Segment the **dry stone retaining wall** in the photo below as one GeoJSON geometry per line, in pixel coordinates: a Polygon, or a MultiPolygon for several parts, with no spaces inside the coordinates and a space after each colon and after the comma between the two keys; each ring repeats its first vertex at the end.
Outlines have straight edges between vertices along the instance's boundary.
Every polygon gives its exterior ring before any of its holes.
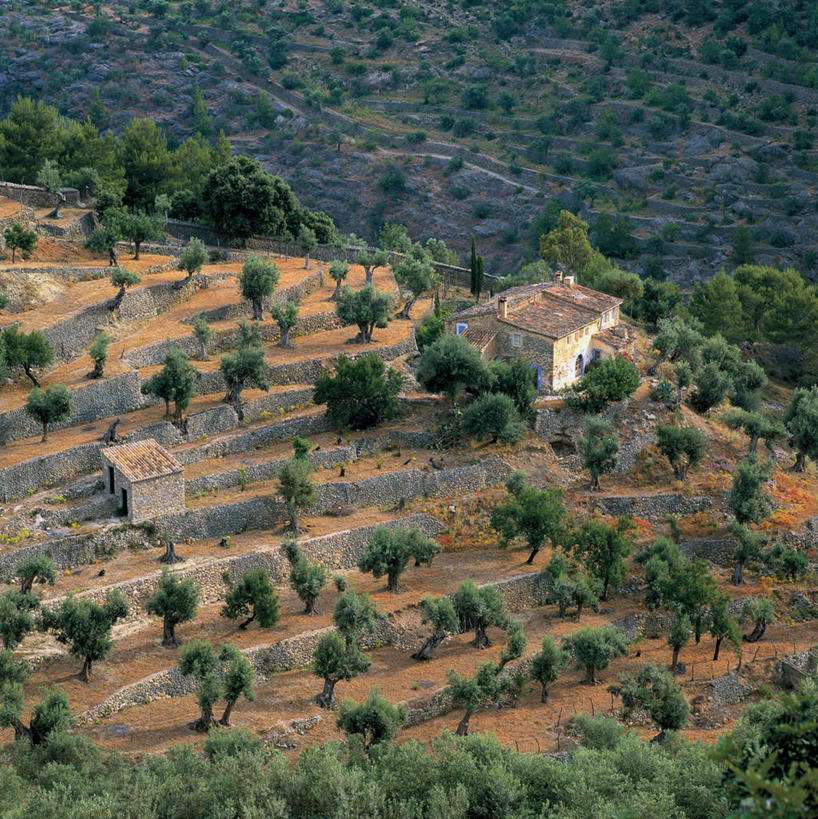
{"type": "MultiPolygon", "coordinates": [[[[500,459],[487,459],[477,464],[430,472],[413,469],[377,476],[360,481],[329,483],[317,486],[317,500],[309,514],[326,514],[338,508],[396,505],[401,501],[423,496],[472,493],[505,480],[512,470],[500,459]]],[[[272,528],[288,519],[282,499],[270,494],[241,501],[190,510],[183,514],[163,516],[155,521],[156,527],[165,536],[177,540],[213,538],[255,530],[272,528]]]]}
{"type": "MultiPolygon", "coordinates": [[[[0,469],[0,502],[20,498],[44,488],[57,485],[73,479],[79,476],[101,470],[101,465],[98,453],[101,443],[94,441],[51,454],[42,456],[0,469]]],[[[177,428],[169,422],[160,422],[122,436],[122,442],[153,438],[164,446],[172,446],[181,442],[182,438],[177,428]]]]}
{"type": "MultiPolygon", "coordinates": [[[[157,699],[187,696],[195,690],[195,682],[190,678],[184,678],[175,667],[159,672],[118,690],[80,716],[83,722],[92,723],[132,706],[149,703],[157,699]]],[[[308,666],[311,662],[316,645],[323,635],[332,631],[332,626],[294,636],[270,645],[255,647],[242,652],[251,662],[259,678],[263,680],[274,674],[308,666]]],[[[396,645],[403,648],[420,640],[414,629],[395,625],[391,620],[382,620],[371,635],[361,642],[364,649],[387,645],[396,645]]],[[[523,600],[530,599],[535,606],[543,604],[543,597],[531,597],[532,580],[529,574],[495,583],[503,594],[511,608],[515,599],[523,600]],[[523,589],[518,598],[518,586],[523,589]]],[[[423,721],[423,713],[429,719],[451,710],[451,705],[447,706],[444,692],[437,692],[428,703],[413,701],[412,720],[423,721]]],[[[418,606],[411,606],[416,620],[419,625],[418,606]]],[[[316,692],[321,685],[317,681],[316,692]]]]}
{"type": "MultiPolygon", "coordinates": [[[[289,575],[290,565],[279,546],[261,546],[252,552],[210,560],[193,565],[180,564],[171,571],[179,577],[193,580],[200,589],[200,602],[207,605],[223,598],[225,590],[223,578],[226,573],[236,581],[249,569],[264,569],[274,583],[283,583],[289,575]]],[[[301,540],[299,544],[302,551],[309,559],[317,561],[330,570],[344,570],[354,568],[377,526],[366,526],[301,540]]],[[[103,602],[107,593],[114,588],[121,591],[129,602],[131,620],[142,616],[145,602],[154,592],[161,576],[160,571],[147,576],[82,593],[77,596],[99,603],[103,602]]],[[[419,529],[429,536],[441,534],[447,528],[431,515],[417,514],[384,523],[388,527],[410,527],[419,529]]],[[[55,598],[44,604],[49,607],[55,607],[64,598],[55,598]]]]}
{"type": "Polygon", "coordinates": [[[694,514],[712,508],[712,499],[706,496],[700,496],[688,497],[679,493],[662,493],[651,495],[637,495],[600,497],[593,500],[593,507],[603,514],[613,516],[627,516],[651,519],[663,518],[673,514],[684,515],[694,514]]]}
{"type": "MultiPolygon", "coordinates": [[[[0,181],[0,195],[29,206],[39,208],[54,207],[58,201],[58,196],[41,187],[4,181],[0,181]]],[[[65,198],[63,205],[68,206],[77,205],[80,201],[80,194],[77,188],[62,188],[61,192],[65,198]]]]}
{"type": "MultiPolygon", "coordinates": [[[[72,391],[72,411],[67,421],[51,425],[51,430],[77,425],[128,412],[146,405],[140,391],[141,381],[138,373],[134,372],[90,382],[86,385],[72,391]]],[[[41,432],[41,427],[26,414],[24,407],[0,414],[0,443],[6,443],[35,435],[41,432]]]]}
{"type": "Polygon", "coordinates": [[[148,531],[140,527],[123,526],[116,524],[90,534],[71,535],[61,538],[43,541],[0,555],[0,580],[9,581],[13,575],[15,567],[24,559],[45,554],[51,556],[57,569],[62,570],[90,563],[102,556],[109,556],[125,548],[148,548],[155,545],[148,531]]]}
{"type": "MultiPolygon", "coordinates": [[[[131,366],[139,368],[162,363],[172,348],[178,348],[191,358],[196,359],[200,353],[200,345],[193,333],[160,342],[126,353],[125,358],[131,366]]],[[[291,338],[294,338],[340,327],[340,322],[334,312],[326,312],[301,318],[291,332],[291,338]]],[[[215,332],[208,346],[208,354],[213,355],[236,348],[238,344],[239,330],[231,329],[215,332]]],[[[277,325],[265,324],[260,326],[262,340],[267,343],[277,343],[280,338],[280,333],[277,325]]]]}
{"type": "MultiPolygon", "coordinates": [[[[611,422],[619,436],[619,451],[616,472],[621,473],[629,471],[635,465],[637,453],[656,440],[655,427],[656,416],[637,407],[631,408],[629,402],[625,401],[610,406],[598,416],[611,422]]],[[[583,469],[577,447],[579,440],[584,434],[589,415],[566,407],[561,409],[541,409],[536,412],[534,427],[535,432],[551,444],[566,465],[577,470],[583,469]]]]}

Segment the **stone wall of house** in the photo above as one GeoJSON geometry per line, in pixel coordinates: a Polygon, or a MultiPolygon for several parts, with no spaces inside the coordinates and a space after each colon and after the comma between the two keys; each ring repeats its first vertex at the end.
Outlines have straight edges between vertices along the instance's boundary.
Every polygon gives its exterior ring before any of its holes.
{"type": "Polygon", "coordinates": [[[592,359],[593,353],[593,337],[601,330],[599,321],[593,321],[584,327],[556,341],[554,345],[554,366],[552,388],[558,390],[569,385],[584,373],[585,368],[592,359]]]}
{"type": "Polygon", "coordinates": [[[529,363],[533,368],[540,367],[540,374],[538,380],[538,388],[542,391],[551,390],[554,366],[554,349],[552,339],[523,331],[502,322],[497,323],[497,333],[494,344],[497,356],[505,361],[515,358],[521,358],[529,363]]]}
{"type": "Polygon", "coordinates": [[[183,473],[177,473],[158,477],[132,484],[131,489],[128,512],[129,521],[133,524],[137,524],[160,517],[166,514],[183,514],[185,510],[185,482],[183,473]]]}

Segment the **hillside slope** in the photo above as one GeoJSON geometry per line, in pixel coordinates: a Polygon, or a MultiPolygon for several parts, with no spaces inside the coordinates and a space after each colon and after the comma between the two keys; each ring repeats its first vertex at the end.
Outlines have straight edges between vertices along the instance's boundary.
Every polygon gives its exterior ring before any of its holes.
{"type": "Polygon", "coordinates": [[[599,248],[633,269],[688,281],[740,258],[797,266],[811,277],[816,273],[818,215],[814,205],[818,166],[814,142],[818,81],[818,25],[810,2],[791,0],[777,4],[726,0],[706,5],[665,0],[650,2],[537,2],[387,3],[287,0],[277,4],[197,2],[110,2],[97,17],[90,5],[1,1],[0,111],[6,111],[18,93],[34,93],[72,116],[89,115],[99,126],[119,129],[131,116],[153,116],[177,140],[197,131],[212,136],[222,127],[237,150],[255,155],[290,182],[305,204],[329,211],[343,230],[371,236],[385,220],[406,223],[417,237],[439,236],[464,253],[473,234],[494,271],[505,272],[533,254],[552,199],[578,210],[590,221],[599,248]]]}

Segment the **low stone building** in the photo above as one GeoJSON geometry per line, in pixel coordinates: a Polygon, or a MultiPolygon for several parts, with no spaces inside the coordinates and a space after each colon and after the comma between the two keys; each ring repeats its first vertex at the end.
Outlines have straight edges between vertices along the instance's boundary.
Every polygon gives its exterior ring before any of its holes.
{"type": "Polygon", "coordinates": [[[620,319],[621,299],[577,284],[574,278],[557,273],[554,281],[510,288],[486,301],[459,312],[447,320],[447,331],[464,337],[479,350],[484,359],[502,361],[520,357],[530,363],[533,380],[539,392],[555,391],[567,386],[581,377],[590,363],[607,356],[632,353],[634,338],[620,319]]]}
{"type": "Polygon", "coordinates": [[[105,486],[108,492],[119,497],[121,514],[127,516],[130,523],[136,524],[167,514],[185,512],[185,493],[184,470],[177,460],[155,440],[151,438],[101,449],[105,486]]]}

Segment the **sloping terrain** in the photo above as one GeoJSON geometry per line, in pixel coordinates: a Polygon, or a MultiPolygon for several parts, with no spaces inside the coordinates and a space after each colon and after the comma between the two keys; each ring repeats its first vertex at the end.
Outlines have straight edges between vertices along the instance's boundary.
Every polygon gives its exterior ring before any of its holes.
{"type": "Polygon", "coordinates": [[[442,236],[463,255],[473,234],[492,272],[506,273],[535,254],[537,237],[552,224],[551,201],[574,208],[591,222],[593,239],[603,252],[653,276],[671,274],[683,283],[743,259],[798,267],[811,277],[817,269],[815,111],[818,96],[815,20],[811,2],[681,4],[674,2],[530,2],[390,3],[287,2],[275,4],[195,2],[107,3],[96,16],[89,6],[3,0],[0,28],[4,46],[0,68],[0,110],[7,109],[17,93],[33,93],[75,117],[89,115],[98,126],[120,129],[135,115],[156,118],[176,140],[197,132],[212,137],[222,128],[236,149],[259,157],[271,171],[285,177],[305,204],[329,211],[341,229],[372,237],[384,221],[404,222],[417,237],[442,236]]]}
{"type": "MultiPolygon", "coordinates": [[[[237,322],[249,311],[236,282],[241,261],[212,262],[188,283],[172,255],[146,252],[137,264],[123,252],[123,265],[137,265],[143,279],[125,298],[142,305],[145,291],[172,294],[124,321],[130,302],[111,309],[112,287],[106,278],[70,281],[67,272],[94,259],[67,260],[63,290],[50,302],[18,314],[25,327],[67,326],[62,359],[40,376],[45,384],[66,383],[74,398],[74,414],[42,443],[21,412],[28,386],[22,377],[3,387],[0,414],[6,441],[0,452],[0,579],[9,580],[22,558],[49,553],[59,571],[54,584],[36,588],[45,609],[74,594],[100,602],[111,589],[124,593],[130,613],[114,627],[112,652],[95,666],[90,682],[79,680],[79,661],[48,633],[32,631],[14,651],[34,668],[25,690],[27,709],[55,683],[66,692],[81,732],[104,746],[139,753],[201,738],[189,729],[198,712],[193,682],[176,671],[179,650],[161,646],[161,622],[144,609],[161,576],[163,544],[172,539],[184,560],[170,570],[197,583],[201,604],[194,619],[179,626],[179,638],[233,643],[251,661],[257,676],[257,699],[238,704],[233,721],[290,751],[339,736],[334,716],[313,702],[322,682],[312,671],[313,648],[330,627],[338,592],[331,582],[324,586],[315,615],[307,615],[288,582],[289,567],[281,547],[289,528],[278,477],[297,435],[309,440],[316,499],[301,521],[301,550],[357,591],[368,592],[384,617],[363,645],[373,663],[369,671],[339,685],[339,696],[362,700],[373,686],[408,709],[405,736],[428,741],[459,719],[446,692],[448,671],[470,674],[481,662],[498,657],[508,637],[499,629],[489,629],[493,647],[477,651],[466,634],[451,635],[429,663],[410,658],[429,633],[418,608],[423,597],[453,594],[464,579],[498,588],[512,617],[525,627],[527,644],[517,664],[525,669],[546,634],[562,638],[587,625],[619,624],[634,642],[600,677],[606,685],[650,660],[664,666],[669,656],[666,614],[644,610],[642,569],[629,559],[622,590],[579,619],[559,616],[545,589],[542,571],[553,553],[548,547],[529,565],[524,547],[503,548],[489,518],[513,469],[523,470],[535,486],[561,488],[568,511],[580,521],[592,513],[633,516],[638,547],[671,533],[685,553],[705,557],[736,613],[747,599],[769,596],[777,613],[763,641],[714,661],[710,635],[684,648],[685,673],[677,678],[694,709],[685,736],[713,741],[774,678],[780,657],[804,652],[815,643],[815,571],[792,583],[748,570],[745,584],[733,587],[726,493],[748,443],[741,433],[728,430],[715,412],[700,416],[685,406],[673,411],[651,398],[647,379],[629,402],[611,408],[623,455],[617,473],[604,476],[602,492],[591,492],[576,449],[585,421],[566,410],[539,408],[540,418],[517,445],[467,443],[441,452],[435,432],[449,408],[443,399],[417,392],[411,378],[401,399],[401,417],[364,432],[339,435],[313,400],[312,384],[339,353],[358,354],[354,329],[335,322],[332,284],[319,262],[279,257],[279,292],[299,300],[302,325],[294,330],[290,348],[282,348],[269,316],[259,326],[272,383],[270,391],[246,390],[244,422],[225,403],[218,358],[238,344],[237,322]],[[100,467],[101,437],[117,417],[119,440],[157,439],[183,464],[187,509],[135,527],[123,523],[116,496],[107,494],[100,467]],[[396,593],[357,567],[364,548],[377,525],[416,526],[439,541],[441,552],[429,565],[407,567],[396,593]],[[154,372],[171,344],[187,349],[201,374],[193,401],[181,423],[164,418],[163,406],[137,389],[154,372]],[[222,614],[226,580],[261,566],[279,594],[281,618],[273,628],[242,628],[222,614]],[[707,450],[684,484],[679,483],[654,444],[656,425],[676,419],[703,432],[707,450]],[[90,381],[88,353],[71,354],[88,310],[113,336],[105,377],[90,381]],[[192,336],[192,319],[201,313],[213,318],[210,358],[202,360],[192,336]]],[[[572,665],[554,685],[549,702],[541,702],[538,686],[527,681],[515,708],[477,712],[474,728],[494,731],[505,744],[528,750],[559,750],[566,741],[565,722],[576,713],[614,711],[606,686],[585,685],[572,665]]],[[[772,538],[796,543],[815,564],[818,479],[813,463],[803,475],[790,473],[794,453],[783,442],[770,449],[774,469],[767,490],[776,508],[763,527],[772,538]]],[[[420,300],[409,320],[393,319],[367,348],[410,373],[416,356],[414,324],[431,306],[420,300]]],[[[771,387],[763,397],[766,408],[780,412],[784,391],[771,387]]],[[[395,291],[393,272],[381,267],[375,277],[381,290],[395,291]]],[[[362,284],[365,271],[356,265],[349,274],[353,287],[362,284]]],[[[32,259],[28,264],[56,270],[60,261],[32,259]]]]}

